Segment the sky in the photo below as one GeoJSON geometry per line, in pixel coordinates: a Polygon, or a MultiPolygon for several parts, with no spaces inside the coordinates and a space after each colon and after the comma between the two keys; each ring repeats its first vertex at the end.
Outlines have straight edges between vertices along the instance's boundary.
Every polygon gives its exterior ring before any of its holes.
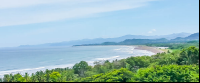
{"type": "Polygon", "coordinates": [[[155,35],[165,35],[184,32],[190,33],[194,33],[199,32],[199,0],[0,0],[0,47],[13,47],[23,45],[35,45],[40,44],[66,41],[86,39],[103,38],[111,38],[118,37],[126,35],[148,35],[146,36],[155,35]]]}

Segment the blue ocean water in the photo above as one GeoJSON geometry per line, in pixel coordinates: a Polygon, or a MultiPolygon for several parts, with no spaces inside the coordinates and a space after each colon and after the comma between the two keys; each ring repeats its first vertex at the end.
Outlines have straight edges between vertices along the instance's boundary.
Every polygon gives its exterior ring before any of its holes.
{"type": "Polygon", "coordinates": [[[75,47],[35,47],[29,48],[25,47],[21,48],[8,48],[0,49],[0,77],[3,77],[4,74],[8,74],[12,73],[14,74],[19,73],[23,74],[26,72],[30,73],[30,74],[35,72],[38,71],[47,69],[62,68],[71,67],[76,63],[80,62],[81,61],[87,61],[89,65],[93,65],[94,60],[95,61],[105,60],[109,60],[111,61],[117,59],[121,59],[126,58],[132,56],[140,56],[147,55],[149,56],[154,54],[154,53],[144,50],[139,50],[135,49],[134,50],[135,46],[79,46],[75,47]]]}

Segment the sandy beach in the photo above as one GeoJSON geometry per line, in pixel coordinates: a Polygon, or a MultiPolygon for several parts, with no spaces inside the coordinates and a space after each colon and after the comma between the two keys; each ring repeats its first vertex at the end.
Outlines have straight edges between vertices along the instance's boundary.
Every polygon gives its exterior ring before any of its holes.
{"type": "MultiPolygon", "coordinates": [[[[143,45],[89,45],[92,46],[134,46],[135,48],[136,49],[141,50],[145,50],[150,51],[156,54],[158,53],[162,53],[165,52],[161,50],[156,48],[157,47],[151,47],[143,45]]],[[[76,47],[78,46],[74,46],[72,47],[76,47]]]]}
{"type": "Polygon", "coordinates": [[[135,49],[144,50],[150,51],[156,54],[158,53],[162,53],[165,52],[159,49],[154,48],[156,47],[151,47],[140,45],[138,45],[138,47],[137,45],[135,49]]]}

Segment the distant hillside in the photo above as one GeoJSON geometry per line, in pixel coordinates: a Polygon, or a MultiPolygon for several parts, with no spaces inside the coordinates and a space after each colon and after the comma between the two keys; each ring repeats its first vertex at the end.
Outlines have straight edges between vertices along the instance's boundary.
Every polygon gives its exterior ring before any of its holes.
{"type": "Polygon", "coordinates": [[[127,35],[115,38],[103,38],[89,39],[77,40],[64,42],[54,43],[50,43],[38,45],[22,45],[19,47],[30,47],[34,46],[32,47],[47,46],[70,46],[75,45],[90,44],[100,44],[104,42],[106,43],[104,44],[109,44],[109,42],[121,42],[127,39],[154,39],[165,38],[169,40],[170,39],[172,39],[178,37],[186,37],[190,35],[190,33],[177,33],[168,35],[155,36],[151,36],[135,35],[127,35]]]}
{"type": "Polygon", "coordinates": [[[159,39],[128,39],[124,41],[118,43],[121,45],[139,45],[153,43],[165,43],[169,41],[170,40],[164,39],[166,38],[163,38],[159,39]]]}
{"type": "Polygon", "coordinates": [[[173,34],[166,35],[154,36],[150,36],[136,35],[126,35],[118,38],[116,39],[121,39],[121,40],[117,42],[120,42],[126,39],[154,39],[165,38],[169,40],[172,39],[179,37],[186,37],[192,34],[188,33],[175,33],[173,34]]]}
{"type": "Polygon", "coordinates": [[[123,41],[118,43],[116,42],[106,42],[98,44],[89,44],[75,45],[73,46],[86,46],[101,45],[141,45],[152,44],[156,44],[163,43],[161,44],[168,43],[179,43],[188,42],[186,41],[174,41],[168,40],[164,38],[159,38],[161,39],[127,39],[123,41]]]}
{"type": "Polygon", "coordinates": [[[199,40],[199,33],[195,33],[191,35],[185,38],[185,39],[194,40],[199,40]]]}
{"type": "Polygon", "coordinates": [[[165,38],[153,39],[127,39],[121,42],[107,42],[96,44],[92,43],[94,44],[89,44],[75,45],[76,46],[82,46],[97,45],[139,45],[152,44],[167,43],[187,43],[188,41],[199,40],[199,33],[194,33],[196,34],[193,34],[183,38],[182,37],[178,37],[174,39],[169,40],[165,38]]]}
{"type": "Polygon", "coordinates": [[[128,45],[138,45],[147,44],[162,43],[181,43],[190,41],[195,40],[199,40],[199,33],[195,33],[193,34],[192,34],[184,38],[180,37],[178,37],[174,39],[168,40],[164,38],[156,39],[128,39],[117,44],[128,45]]]}
{"type": "Polygon", "coordinates": [[[182,38],[187,37],[192,34],[186,33],[175,33],[173,34],[161,36],[157,38],[155,38],[153,39],[165,38],[169,40],[174,39],[178,37],[184,37],[182,38]]]}
{"type": "Polygon", "coordinates": [[[195,33],[193,34],[192,34],[186,37],[182,38],[183,37],[178,37],[174,39],[170,40],[173,41],[186,41],[195,40],[199,40],[199,33],[195,33]]]}

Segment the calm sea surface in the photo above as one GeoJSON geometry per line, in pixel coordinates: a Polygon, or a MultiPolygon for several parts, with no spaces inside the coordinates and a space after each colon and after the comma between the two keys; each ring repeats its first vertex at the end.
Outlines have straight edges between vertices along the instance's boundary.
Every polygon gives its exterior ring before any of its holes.
{"type": "Polygon", "coordinates": [[[42,47],[38,48],[34,47],[30,48],[1,48],[0,51],[0,77],[3,77],[4,74],[8,74],[12,73],[14,74],[20,72],[18,73],[24,74],[25,72],[32,73],[36,72],[36,71],[48,69],[61,68],[71,67],[76,63],[80,62],[81,61],[87,61],[89,65],[93,65],[94,60],[95,61],[105,60],[109,60],[111,61],[117,59],[121,59],[126,58],[132,56],[140,56],[147,55],[149,56],[155,54],[153,53],[148,51],[142,50],[136,50],[134,46],[82,46],[78,47],[42,47]]]}

